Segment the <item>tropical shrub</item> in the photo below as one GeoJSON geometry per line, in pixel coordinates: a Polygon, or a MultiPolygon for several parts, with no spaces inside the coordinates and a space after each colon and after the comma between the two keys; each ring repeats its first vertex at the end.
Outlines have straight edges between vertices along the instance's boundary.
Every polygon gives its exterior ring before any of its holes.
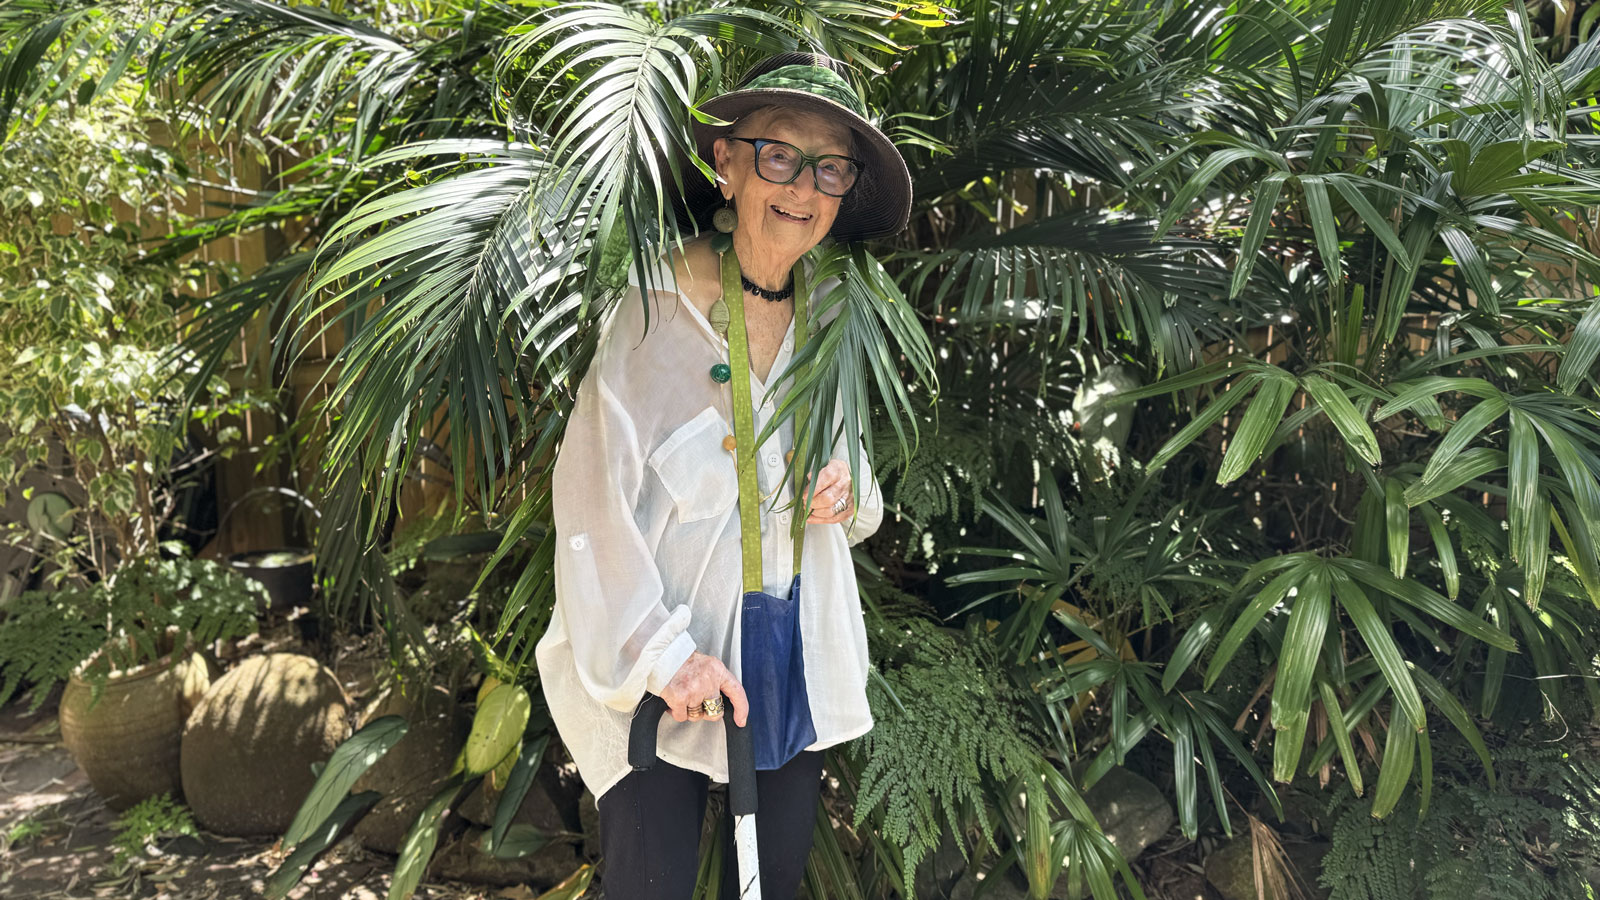
{"type": "Polygon", "coordinates": [[[194,356],[173,352],[173,324],[178,294],[205,276],[203,265],[152,252],[142,220],[183,219],[171,207],[172,197],[186,188],[185,164],[173,151],[152,142],[145,123],[151,112],[133,83],[115,83],[91,104],[57,103],[41,121],[6,141],[0,172],[0,277],[8,285],[0,312],[0,339],[14,356],[0,372],[0,490],[20,491],[30,470],[44,471],[64,481],[71,507],[52,511],[51,528],[5,522],[3,540],[29,549],[52,582],[104,578],[124,561],[154,555],[162,540],[172,537],[177,491],[215,452],[228,452],[238,429],[221,428],[219,420],[252,402],[218,378],[199,378],[194,356]],[[217,451],[190,450],[190,426],[219,443],[217,451]],[[197,378],[195,402],[186,402],[187,378],[197,378]]]}

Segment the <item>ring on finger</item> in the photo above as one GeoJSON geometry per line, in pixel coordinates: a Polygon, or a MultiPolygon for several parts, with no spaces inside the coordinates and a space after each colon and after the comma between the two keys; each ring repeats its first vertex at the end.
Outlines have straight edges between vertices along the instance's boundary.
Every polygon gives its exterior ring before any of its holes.
{"type": "Polygon", "coordinates": [[[723,703],[720,697],[706,698],[701,705],[706,716],[710,718],[714,718],[723,714],[723,703]]]}
{"type": "Polygon", "coordinates": [[[686,712],[688,718],[693,719],[700,718],[702,714],[702,707],[698,704],[692,704],[687,707],[686,712]]]}
{"type": "Polygon", "coordinates": [[[850,501],[850,497],[846,495],[833,504],[832,509],[833,514],[838,514],[843,512],[849,507],[850,501]]]}

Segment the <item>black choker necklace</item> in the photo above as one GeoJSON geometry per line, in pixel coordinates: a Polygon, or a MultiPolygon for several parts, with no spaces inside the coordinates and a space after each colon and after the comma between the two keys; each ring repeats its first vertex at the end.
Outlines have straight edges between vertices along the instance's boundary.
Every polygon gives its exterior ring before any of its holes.
{"type": "Polygon", "coordinates": [[[794,287],[792,274],[787,286],[779,290],[767,290],[758,286],[740,271],[742,285],[744,290],[770,302],[779,302],[792,297],[794,287]]]}

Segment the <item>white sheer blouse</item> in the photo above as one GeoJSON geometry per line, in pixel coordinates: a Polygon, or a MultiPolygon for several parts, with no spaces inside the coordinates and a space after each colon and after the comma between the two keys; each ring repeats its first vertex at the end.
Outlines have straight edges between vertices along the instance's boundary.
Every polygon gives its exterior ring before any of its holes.
{"type": "MultiPolygon", "coordinates": [[[[692,302],[669,290],[651,291],[648,331],[637,281],[605,324],[595,359],[578,392],[553,474],[556,604],[549,627],[535,650],[540,678],[552,717],[586,784],[597,798],[629,772],[626,751],[630,718],[645,691],[659,692],[695,649],[719,658],[740,678],[740,524],[734,463],[722,440],[731,433],[730,390],[709,376],[712,365],[727,361],[727,348],[692,302]]],[[[863,454],[857,478],[861,500],[851,523],[807,526],[804,545],[801,627],[806,685],[819,749],[854,738],[873,727],[865,692],[868,667],[867,640],[849,547],[877,530],[883,514],[879,489],[863,454]]],[[[764,590],[783,598],[792,582],[791,487],[783,476],[793,428],[786,425],[761,447],[758,480],[762,495],[776,494],[761,507],[764,590]]],[[[667,762],[727,782],[724,724],[661,718],[657,756],[667,762]]],[[[757,434],[781,402],[751,373],[757,434]]],[[[794,351],[792,324],[768,377],[781,375],[794,351]]],[[[673,285],[670,267],[662,266],[656,286],[673,285]]],[[[812,307],[833,287],[830,283],[817,286],[812,307]]],[[[717,272],[695,273],[715,281],[717,272]]]]}

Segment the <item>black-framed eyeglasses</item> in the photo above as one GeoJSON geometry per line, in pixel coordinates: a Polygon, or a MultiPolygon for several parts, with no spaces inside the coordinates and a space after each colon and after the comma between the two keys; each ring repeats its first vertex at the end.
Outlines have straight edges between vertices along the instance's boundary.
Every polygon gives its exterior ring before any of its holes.
{"type": "Polygon", "coordinates": [[[775,184],[791,184],[807,166],[811,166],[814,174],[814,182],[818,191],[833,197],[843,197],[854,187],[864,166],[860,161],[844,155],[832,154],[809,156],[790,143],[775,140],[734,137],[729,139],[751,144],[755,149],[756,171],[762,179],[775,184]]]}

